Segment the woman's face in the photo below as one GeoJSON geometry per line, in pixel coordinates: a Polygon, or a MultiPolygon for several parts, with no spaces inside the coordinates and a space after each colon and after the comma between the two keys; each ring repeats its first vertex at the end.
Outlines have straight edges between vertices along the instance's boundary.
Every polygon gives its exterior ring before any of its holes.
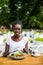
{"type": "Polygon", "coordinates": [[[21,32],[22,27],[21,26],[20,24],[16,24],[15,26],[14,24],[13,31],[16,36],[19,36],[21,32]]]}

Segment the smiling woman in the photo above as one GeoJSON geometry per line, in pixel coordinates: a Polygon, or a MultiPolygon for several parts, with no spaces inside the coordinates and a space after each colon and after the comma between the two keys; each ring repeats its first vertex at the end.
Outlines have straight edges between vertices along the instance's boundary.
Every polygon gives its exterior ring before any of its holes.
{"type": "Polygon", "coordinates": [[[5,54],[4,52],[3,56],[6,56],[10,53],[14,51],[20,51],[24,52],[28,54],[28,41],[27,37],[21,35],[22,29],[22,24],[20,20],[15,20],[12,25],[12,29],[14,33],[14,35],[9,37],[10,38],[7,38],[6,46],[5,50],[5,54]]]}

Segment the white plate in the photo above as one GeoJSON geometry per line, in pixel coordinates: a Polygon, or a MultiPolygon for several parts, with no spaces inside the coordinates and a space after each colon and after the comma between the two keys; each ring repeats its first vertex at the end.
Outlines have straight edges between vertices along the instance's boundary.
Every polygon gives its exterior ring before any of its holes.
{"type": "Polygon", "coordinates": [[[17,52],[13,53],[10,54],[10,58],[12,58],[12,59],[18,59],[19,61],[20,59],[24,59],[27,55],[26,53],[23,53],[24,56],[18,56],[19,54],[18,55],[16,54],[17,52]],[[11,54],[14,54],[14,55],[11,54]],[[14,55],[15,55],[15,56],[14,55]]]}
{"type": "Polygon", "coordinates": [[[41,55],[39,54],[30,54],[33,56],[37,56],[37,57],[41,55]]]}

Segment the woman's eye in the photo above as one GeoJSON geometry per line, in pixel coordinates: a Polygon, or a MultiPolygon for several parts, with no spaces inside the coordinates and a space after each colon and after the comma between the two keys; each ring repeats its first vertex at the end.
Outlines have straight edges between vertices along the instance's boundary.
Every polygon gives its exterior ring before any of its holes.
{"type": "Polygon", "coordinates": [[[17,30],[21,30],[19,29],[14,29],[17,30]]]}
{"type": "Polygon", "coordinates": [[[19,28],[18,30],[20,30],[19,28]]]}

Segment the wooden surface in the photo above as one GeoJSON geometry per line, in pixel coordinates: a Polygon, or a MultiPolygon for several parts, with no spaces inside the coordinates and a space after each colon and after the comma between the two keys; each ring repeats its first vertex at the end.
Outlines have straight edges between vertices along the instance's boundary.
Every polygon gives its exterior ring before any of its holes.
{"type": "Polygon", "coordinates": [[[11,58],[7,57],[0,57],[0,65],[43,65],[43,54],[41,54],[40,57],[33,57],[30,55],[26,55],[28,56],[24,59],[20,60],[12,60],[11,58]]]}

